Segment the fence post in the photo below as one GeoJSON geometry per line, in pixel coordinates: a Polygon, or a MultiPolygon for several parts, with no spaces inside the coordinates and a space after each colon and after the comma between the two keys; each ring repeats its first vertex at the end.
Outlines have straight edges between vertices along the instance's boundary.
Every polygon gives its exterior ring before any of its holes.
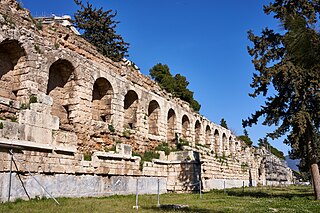
{"type": "Polygon", "coordinates": [[[135,209],[138,209],[139,208],[138,203],[138,179],[137,177],[136,184],[136,205],[132,207],[135,209]]]}
{"type": "Polygon", "coordinates": [[[8,197],[8,203],[10,200],[11,192],[11,188],[12,182],[11,184],[12,180],[12,169],[13,155],[13,151],[11,148],[10,153],[11,157],[10,162],[10,169],[9,178],[9,182],[8,197]]]}
{"type": "Polygon", "coordinates": [[[245,185],[243,180],[243,187],[241,188],[243,188],[242,192],[244,193],[244,189],[245,185]]]}
{"type": "Polygon", "coordinates": [[[202,181],[200,179],[199,183],[199,187],[200,199],[202,199],[202,181]]]}
{"type": "Polygon", "coordinates": [[[160,207],[160,179],[157,180],[158,186],[158,201],[157,206],[160,207]]]}

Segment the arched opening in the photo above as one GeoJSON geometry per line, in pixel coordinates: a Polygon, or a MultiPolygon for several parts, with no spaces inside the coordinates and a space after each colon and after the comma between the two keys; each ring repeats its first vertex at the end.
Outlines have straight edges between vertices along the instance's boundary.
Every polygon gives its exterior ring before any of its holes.
{"type": "Polygon", "coordinates": [[[216,129],[214,133],[214,147],[215,153],[218,153],[219,149],[220,141],[219,131],[216,129]]]}
{"type": "Polygon", "coordinates": [[[60,128],[69,130],[70,128],[69,124],[70,124],[69,116],[70,112],[69,103],[70,94],[73,88],[73,78],[74,68],[72,64],[68,61],[63,59],[59,59],[50,66],[49,73],[49,78],[47,88],[47,95],[51,96],[53,99],[52,111],[52,115],[59,117],[60,124],[60,128]]]}
{"type": "Polygon", "coordinates": [[[17,92],[19,88],[20,84],[20,80],[19,79],[20,73],[16,72],[19,70],[16,67],[17,64],[23,60],[25,55],[26,55],[24,50],[21,46],[18,41],[14,40],[6,40],[0,43],[0,91],[1,97],[9,98],[12,99],[16,99],[17,92]]]}
{"type": "Polygon", "coordinates": [[[160,114],[160,107],[157,101],[153,100],[149,103],[148,112],[148,118],[149,130],[149,134],[155,135],[159,135],[158,125],[160,114]]]}
{"type": "Polygon", "coordinates": [[[132,90],[129,90],[125,96],[124,103],[124,128],[136,129],[137,118],[138,100],[138,96],[136,92],[132,90]]]}
{"type": "Polygon", "coordinates": [[[209,125],[206,126],[205,137],[205,144],[209,149],[211,146],[211,130],[209,125]]]}
{"type": "Polygon", "coordinates": [[[198,119],[195,124],[195,144],[199,144],[201,139],[201,125],[198,119]]]}
{"type": "Polygon", "coordinates": [[[228,150],[228,146],[226,134],[224,133],[223,132],[222,139],[222,146],[224,151],[228,150]]]}
{"type": "Polygon", "coordinates": [[[112,116],[111,107],[111,103],[113,94],[113,90],[111,85],[109,81],[107,79],[103,78],[98,78],[95,82],[93,86],[92,99],[92,119],[98,121],[107,122],[108,124],[111,120],[111,114],[112,116]]]}
{"type": "Polygon", "coordinates": [[[234,151],[234,147],[232,138],[230,135],[229,140],[229,147],[230,153],[233,153],[234,151]]]}
{"type": "Polygon", "coordinates": [[[173,109],[169,109],[167,117],[167,140],[170,145],[174,145],[175,141],[175,131],[176,119],[176,115],[173,109]]]}
{"type": "Polygon", "coordinates": [[[189,119],[185,114],[182,118],[182,138],[184,139],[188,139],[190,132],[190,123],[189,119]]]}

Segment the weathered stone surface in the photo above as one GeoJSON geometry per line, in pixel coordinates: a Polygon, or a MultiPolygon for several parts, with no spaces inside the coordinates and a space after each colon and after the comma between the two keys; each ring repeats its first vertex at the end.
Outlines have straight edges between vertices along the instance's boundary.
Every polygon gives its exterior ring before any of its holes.
{"type": "MultiPolygon", "coordinates": [[[[14,150],[17,158],[22,160],[25,164],[55,196],[98,196],[116,193],[134,193],[136,180],[140,182],[139,189],[141,193],[154,193],[159,178],[162,192],[199,190],[199,180],[203,182],[203,189],[221,188],[221,184],[226,187],[242,186],[243,182],[248,185],[284,183],[290,183],[293,174],[282,162],[262,150],[247,147],[228,130],[210,121],[192,110],[188,103],[174,97],[159,87],[155,82],[125,61],[116,63],[98,53],[94,47],[70,30],[56,23],[44,25],[42,30],[38,30],[30,18],[28,11],[17,9],[15,0],[1,0],[0,5],[0,138],[0,196],[3,201],[7,193],[6,181],[11,157],[8,150],[14,144],[21,146],[22,150],[14,150]],[[167,156],[160,151],[160,159],[142,163],[141,157],[132,157],[132,153],[153,150],[165,141],[172,147],[182,148],[184,151],[172,152],[167,156]]],[[[44,192],[38,189],[23,167],[18,165],[18,170],[24,174],[24,180],[33,196],[43,196],[44,192]]],[[[13,189],[13,198],[24,197],[15,174],[13,189]]]]}

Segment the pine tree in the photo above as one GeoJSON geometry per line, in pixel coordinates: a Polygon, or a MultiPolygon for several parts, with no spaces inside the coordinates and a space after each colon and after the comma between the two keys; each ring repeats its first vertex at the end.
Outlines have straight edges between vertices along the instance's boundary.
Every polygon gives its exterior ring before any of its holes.
{"type": "Polygon", "coordinates": [[[190,84],[189,83],[184,75],[177,74],[173,77],[172,75],[168,66],[169,65],[158,63],[149,70],[150,75],[152,79],[156,81],[162,89],[164,89],[169,92],[176,97],[177,97],[189,103],[192,109],[197,112],[200,110],[201,106],[193,97],[193,92],[186,87],[190,84]]]}
{"type": "Polygon", "coordinates": [[[220,121],[220,126],[224,127],[224,128],[228,129],[227,123],[225,119],[223,117],[220,121]]]}
{"type": "Polygon", "coordinates": [[[75,2],[81,8],[74,14],[75,20],[75,26],[83,32],[81,36],[85,39],[92,44],[97,47],[98,51],[104,55],[104,56],[108,57],[114,61],[119,61],[128,55],[127,53],[129,44],[123,40],[122,36],[116,33],[116,27],[119,22],[113,20],[117,14],[110,10],[104,11],[102,7],[98,9],[94,8],[88,1],[86,5],[83,4],[81,0],[74,0],[75,2]]]}
{"type": "Polygon", "coordinates": [[[263,30],[260,36],[256,36],[250,30],[248,34],[253,46],[248,48],[248,52],[253,58],[252,62],[258,72],[254,73],[252,87],[254,91],[250,96],[255,97],[260,95],[267,96],[265,104],[262,108],[251,115],[248,119],[243,121],[244,127],[256,124],[260,117],[264,118],[263,125],[274,125],[278,128],[274,131],[266,135],[272,139],[287,135],[284,143],[291,145],[292,149],[292,156],[302,159],[311,171],[315,195],[316,199],[320,200],[320,179],[318,166],[320,141],[319,139],[320,119],[320,34],[316,27],[319,22],[320,4],[320,0],[274,0],[274,2],[264,7],[264,11],[267,15],[273,13],[275,18],[279,20],[283,27],[283,31],[279,33],[267,28],[263,30]],[[268,89],[272,86],[277,94],[268,96],[268,89]]]}

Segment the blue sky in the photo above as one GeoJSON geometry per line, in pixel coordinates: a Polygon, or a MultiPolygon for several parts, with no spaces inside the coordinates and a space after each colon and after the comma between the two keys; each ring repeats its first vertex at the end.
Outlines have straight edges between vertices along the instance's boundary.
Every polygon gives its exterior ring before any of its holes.
{"type": "MultiPolygon", "coordinates": [[[[202,105],[200,113],[219,125],[221,118],[225,118],[229,127],[239,135],[243,133],[241,121],[246,118],[263,104],[264,98],[252,98],[247,95],[253,91],[250,87],[252,76],[255,71],[246,47],[251,44],[247,38],[247,31],[251,29],[256,33],[260,33],[265,26],[280,31],[281,27],[277,21],[263,13],[263,5],[268,4],[270,0],[232,0],[226,1],[208,0],[89,0],[94,6],[117,11],[116,20],[121,21],[116,30],[130,45],[128,58],[138,65],[142,73],[147,75],[151,67],[158,63],[167,64],[173,74],[180,73],[185,76],[190,83],[188,88],[194,92],[194,97],[202,105]]],[[[67,14],[72,15],[78,9],[73,0],[22,0],[23,6],[29,9],[33,16],[63,15],[67,14]]],[[[255,145],[259,138],[264,137],[266,133],[272,129],[259,124],[251,128],[246,128],[255,145]]],[[[284,138],[269,142],[286,154],[290,148],[282,143],[284,138]]]]}

